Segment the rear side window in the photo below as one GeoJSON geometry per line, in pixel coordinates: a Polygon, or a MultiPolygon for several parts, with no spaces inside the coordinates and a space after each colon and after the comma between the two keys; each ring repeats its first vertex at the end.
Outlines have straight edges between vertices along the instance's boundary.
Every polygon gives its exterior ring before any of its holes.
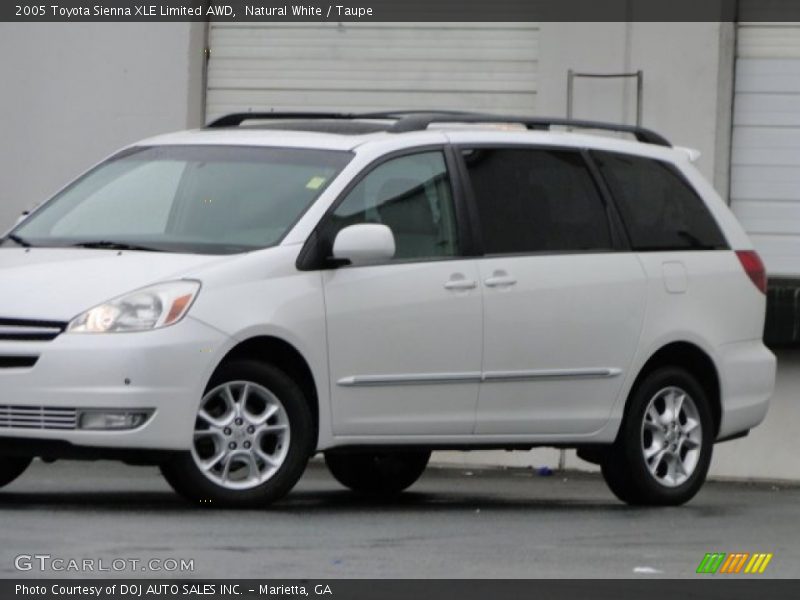
{"type": "Polygon", "coordinates": [[[593,156],[614,197],[634,249],[639,251],[723,249],[727,248],[726,240],[701,198],[676,170],[673,166],[657,160],[615,153],[593,152],[593,156]]]}
{"type": "Polygon", "coordinates": [[[485,254],[502,254],[609,250],[612,246],[606,210],[593,179],[579,152],[521,148],[481,148],[465,150],[463,154],[474,195],[481,224],[485,254]]]}

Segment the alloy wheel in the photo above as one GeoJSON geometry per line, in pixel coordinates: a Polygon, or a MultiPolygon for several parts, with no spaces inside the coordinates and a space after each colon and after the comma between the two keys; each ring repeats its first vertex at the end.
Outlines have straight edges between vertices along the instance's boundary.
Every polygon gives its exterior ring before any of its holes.
{"type": "Polygon", "coordinates": [[[641,447],[647,468],[653,478],[660,484],[666,487],[677,487],[686,482],[695,470],[699,461],[703,435],[700,416],[696,404],[690,395],[680,387],[672,386],[659,390],[650,400],[645,411],[641,432],[641,447]]]}
{"type": "Polygon", "coordinates": [[[192,457],[200,471],[212,482],[227,489],[240,490],[255,488],[268,480],[278,471],[285,460],[289,449],[290,439],[289,419],[285,407],[277,396],[265,387],[250,381],[230,381],[212,389],[202,399],[195,423],[192,457]]]}

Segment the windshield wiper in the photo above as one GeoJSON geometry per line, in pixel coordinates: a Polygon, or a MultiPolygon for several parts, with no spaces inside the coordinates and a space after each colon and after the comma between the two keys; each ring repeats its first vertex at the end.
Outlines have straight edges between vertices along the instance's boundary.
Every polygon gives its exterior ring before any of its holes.
{"type": "Polygon", "coordinates": [[[28,248],[32,247],[32,244],[26,240],[26,239],[14,234],[9,234],[4,238],[14,242],[20,246],[28,248]]]}
{"type": "Polygon", "coordinates": [[[108,240],[99,240],[95,241],[89,241],[76,243],[69,245],[73,247],[96,249],[125,250],[138,251],[163,252],[164,250],[148,246],[108,240]]]}

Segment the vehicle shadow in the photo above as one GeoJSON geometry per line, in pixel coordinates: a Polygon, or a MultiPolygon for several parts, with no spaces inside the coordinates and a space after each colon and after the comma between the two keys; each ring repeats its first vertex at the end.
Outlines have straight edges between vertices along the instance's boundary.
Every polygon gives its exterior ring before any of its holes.
{"type": "Polygon", "coordinates": [[[540,498],[504,497],[500,495],[450,492],[408,492],[393,498],[379,498],[361,495],[345,490],[301,490],[293,492],[283,500],[263,509],[229,509],[208,503],[196,504],[186,501],[170,491],[158,492],[151,491],[143,492],[118,490],[93,492],[85,491],[24,492],[0,491],[0,511],[29,511],[45,509],[53,511],[82,512],[172,512],[203,511],[220,512],[229,511],[292,514],[326,513],[333,514],[371,512],[407,513],[439,511],[443,512],[482,511],[550,511],[561,512],[580,511],[629,511],[648,510],[628,507],[612,499],[540,498]]]}

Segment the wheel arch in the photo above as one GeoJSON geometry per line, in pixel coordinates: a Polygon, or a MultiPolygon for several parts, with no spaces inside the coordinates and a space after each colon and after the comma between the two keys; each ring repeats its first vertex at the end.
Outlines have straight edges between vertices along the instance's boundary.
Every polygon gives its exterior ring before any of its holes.
{"type": "Polygon", "coordinates": [[[265,335],[248,338],[240,342],[228,351],[216,367],[215,372],[223,365],[234,360],[250,359],[267,362],[282,370],[288,375],[299,385],[307,400],[311,411],[314,427],[314,439],[318,439],[320,415],[319,406],[319,396],[316,383],[309,363],[294,345],[278,337],[265,335]]]}
{"type": "Polygon", "coordinates": [[[623,422],[627,415],[631,398],[641,381],[651,373],[660,367],[671,366],[684,368],[696,378],[708,397],[714,426],[714,436],[716,437],[720,429],[722,410],[721,385],[718,370],[711,356],[696,344],[686,341],[676,341],[664,345],[652,354],[640,369],[631,387],[625,402],[623,414],[623,422]]]}

